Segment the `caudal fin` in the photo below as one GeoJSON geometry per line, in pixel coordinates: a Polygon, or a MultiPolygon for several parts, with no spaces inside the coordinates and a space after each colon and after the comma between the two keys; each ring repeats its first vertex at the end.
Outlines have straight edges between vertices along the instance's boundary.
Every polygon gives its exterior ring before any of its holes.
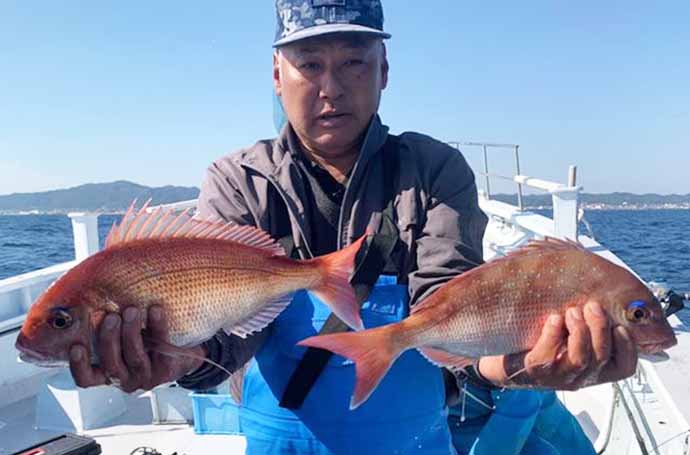
{"type": "Polygon", "coordinates": [[[323,278],[319,284],[310,290],[325,302],[338,317],[350,327],[356,330],[363,330],[363,325],[355,297],[355,293],[349,281],[354,269],[355,258],[367,235],[364,235],[354,243],[343,249],[328,255],[313,259],[322,273],[323,278]]]}
{"type": "Polygon", "coordinates": [[[355,363],[356,373],[356,381],[354,393],[351,399],[350,406],[351,411],[368,399],[392,365],[394,361],[405,348],[397,345],[392,338],[395,328],[389,326],[357,332],[350,332],[317,336],[311,337],[299,342],[298,345],[314,347],[328,350],[350,359],[355,363]]]}

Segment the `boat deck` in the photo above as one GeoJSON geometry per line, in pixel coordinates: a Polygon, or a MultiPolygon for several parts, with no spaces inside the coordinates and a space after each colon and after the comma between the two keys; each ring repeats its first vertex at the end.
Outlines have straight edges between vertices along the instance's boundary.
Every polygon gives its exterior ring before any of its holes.
{"type": "MultiPolygon", "coordinates": [[[[635,376],[613,385],[605,384],[570,392],[559,392],[560,398],[578,419],[599,453],[634,455],[652,454],[663,455],[690,454],[690,389],[687,384],[690,373],[690,329],[674,315],[670,319],[678,337],[678,344],[667,351],[668,357],[648,358],[640,361],[640,368],[635,376]]],[[[14,345],[16,333],[31,303],[54,279],[74,265],[76,261],[0,281],[0,455],[10,454],[67,431],[54,432],[36,429],[37,391],[48,381],[55,381],[56,373],[17,363],[14,345]]],[[[626,268],[621,260],[593,239],[577,235],[577,197],[579,189],[570,177],[568,186],[517,175],[512,179],[518,184],[519,195],[523,184],[552,193],[554,219],[491,199],[488,192],[480,192],[479,203],[490,219],[484,239],[484,259],[505,254],[532,239],[546,236],[577,239],[590,250],[626,268]]],[[[95,429],[79,432],[95,438],[105,454],[126,455],[142,447],[152,447],[163,455],[185,455],[216,453],[230,454],[244,453],[246,442],[242,436],[220,435],[197,435],[188,424],[153,425],[152,392],[124,396],[126,413],[95,429]]],[[[74,228],[76,260],[81,260],[98,249],[96,215],[89,217],[80,215],[72,218],[74,228]]],[[[107,399],[85,399],[83,403],[103,403],[104,409],[109,405],[107,399]]],[[[193,200],[184,205],[194,206],[193,200]]]]}
{"type": "MultiPolygon", "coordinates": [[[[104,426],[81,433],[95,438],[105,455],[128,455],[140,447],[149,447],[154,448],[163,455],[172,455],[175,451],[179,455],[203,455],[215,453],[230,454],[243,454],[246,446],[244,437],[229,435],[197,435],[191,426],[186,424],[152,424],[153,419],[150,392],[125,397],[128,412],[104,426]]],[[[36,429],[36,397],[34,396],[0,409],[0,455],[9,455],[42,441],[63,433],[54,431],[36,429]]]]}

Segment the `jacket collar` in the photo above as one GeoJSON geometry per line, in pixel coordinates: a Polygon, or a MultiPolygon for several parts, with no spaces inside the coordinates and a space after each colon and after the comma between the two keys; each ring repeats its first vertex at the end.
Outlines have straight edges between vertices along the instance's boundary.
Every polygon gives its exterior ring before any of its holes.
{"type": "MultiPolygon", "coordinates": [[[[290,125],[286,124],[278,138],[267,145],[266,153],[252,153],[243,155],[240,161],[240,165],[248,167],[260,173],[277,184],[285,197],[290,212],[295,216],[295,220],[306,238],[302,239],[293,232],[296,247],[305,246],[309,250],[308,245],[302,245],[306,240],[311,238],[311,228],[306,220],[306,209],[304,204],[306,191],[303,181],[289,145],[289,135],[294,134],[290,125]]],[[[348,182],[343,202],[343,207],[349,207],[353,205],[351,199],[356,192],[352,190],[357,187],[366,169],[366,165],[373,156],[380,151],[387,138],[389,128],[382,124],[378,115],[372,118],[364,139],[359,156],[355,164],[348,182]]],[[[341,207],[341,218],[343,210],[341,207]]]]}
{"type": "MultiPolygon", "coordinates": [[[[291,166],[295,164],[295,153],[301,153],[296,136],[290,124],[286,123],[277,139],[273,141],[273,145],[269,153],[264,155],[250,154],[243,157],[241,164],[251,167],[268,176],[272,176],[278,180],[282,180],[281,175],[289,174],[291,166]]],[[[385,142],[388,134],[388,127],[383,125],[378,114],[372,118],[364,138],[357,161],[352,173],[351,181],[355,179],[358,169],[363,169],[367,163],[381,148],[385,142]]]]}

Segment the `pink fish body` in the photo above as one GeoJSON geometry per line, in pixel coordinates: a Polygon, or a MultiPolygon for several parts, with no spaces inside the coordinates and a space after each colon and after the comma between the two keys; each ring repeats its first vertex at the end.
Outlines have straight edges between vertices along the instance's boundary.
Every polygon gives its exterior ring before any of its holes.
{"type": "Polygon", "coordinates": [[[453,369],[462,368],[478,357],[522,352],[533,347],[540,335],[546,319],[552,314],[563,314],[571,306],[583,306],[589,300],[599,301],[614,325],[623,325],[628,329],[641,352],[653,352],[670,347],[677,341],[658,301],[643,283],[628,271],[586,250],[578,244],[552,239],[535,242],[505,257],[484,264],[451,280],[424,301],[413,308],[410,316],[399,323],[360,332],[310,337],[299,344],[327,349],[354,360],[356,364],[357,383],[351,407],[357,407],[369,396],[395,359],[407,349],[416,348],[435,364],[453,369]]]}
{"type": "Polygon", "coordinates": [[[244,337],[267,326],[290,302],[292,292],[307,288],[324,299],[343,320],[356,329],[363,327],[348,279],[353,270],[354,258],[364,238],[336,253],[311,260],[299,261],[286,258],[281,248],[264,232],[252,227],[196,220],[184,213],[176,217],[170,212],[163,214],[159,211],[150,214],[143,208],[136,215],[131,207],[120,226],[113,227],[104,250],[86,259],[64,275],[40,296],[31,308],[15,345],[25,360],[47,366],[66,363],[70,346],[78,342],[90,349],[98,326],[108,312],[120,313],[126,306],[135,305],[144,310],[151,305],[160,305],[166,313],[169,324],[169,340],[162,341],[181,347],[198,345],[221,330],[244,337]]]}

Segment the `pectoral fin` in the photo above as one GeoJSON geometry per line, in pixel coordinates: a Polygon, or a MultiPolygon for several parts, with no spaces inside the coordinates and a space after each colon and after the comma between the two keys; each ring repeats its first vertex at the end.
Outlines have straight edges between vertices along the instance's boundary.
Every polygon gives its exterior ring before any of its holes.
{"type": "Polygon", "coordinates": [[[447,368],[455,374],[456,374],[466,367],[472,364],[476,359],[456,355],[437,348],[426,347],[418,348],[418,349],[421,354],[434,365],[447,368]]]}

